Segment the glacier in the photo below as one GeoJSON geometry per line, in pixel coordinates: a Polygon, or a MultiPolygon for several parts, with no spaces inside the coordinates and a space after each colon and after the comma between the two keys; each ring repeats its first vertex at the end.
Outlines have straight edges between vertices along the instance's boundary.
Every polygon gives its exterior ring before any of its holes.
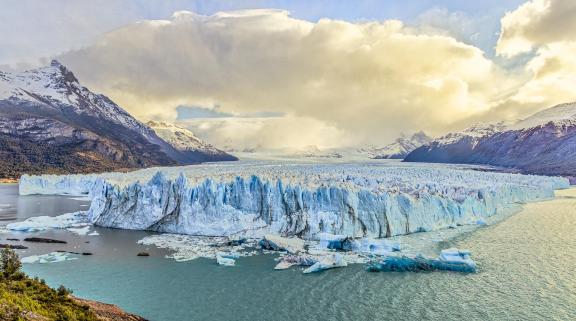
{"type": "Polygon", "coordinates": [[[569,181],[564,178],[489,172],[454,166],[363,163],[337,163],[333,164],[259,162],[231,165],[212,164],[164,169],[150,169],[127,173],[115,173],[88,175],[67,175],[23,176],[20,183],[20,194],[51,194],[90,195],[92,201],[88,213],[88,220],[98,226],[201,236],[239,236],[260,237],[271,234],[317,240],[324,233],[353,238],[383,238],[476,223],[507,210],[517,204],[553,198],[555,189],[569,188],[569,181]]]}

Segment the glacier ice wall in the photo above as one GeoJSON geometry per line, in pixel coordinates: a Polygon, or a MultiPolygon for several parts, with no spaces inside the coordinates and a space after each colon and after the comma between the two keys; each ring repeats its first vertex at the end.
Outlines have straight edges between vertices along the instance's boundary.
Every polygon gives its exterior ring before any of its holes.
{"type": "Polygon", "coordinates": [[[556,189],[569,187],[569,180],[562,178],[488,172],[448,165],[408,163],[347,163],[315,164],[270,162],[240,163],[232,165],[219,163],[175,168],[147,169],[126,173],[109,173],[89,175],[64,175],[22,176],[20,183],[21,195],[43,194],[91,195],[92,202],[89,212],[90,219],[98,226],[198,235],[220,236],[238,234],[256,234],[275,233],[314,239],[320,232],[357,237],[386,237],[422,231],[429,231],[460,224],[471,224],[504,211],[514,204],[552,198],[556,189]]]}
{"type": "Polygon", "coordinates": [[[19,182],[19,195],[32,195],[36,194],[43,195],[61,195],[84,196],[89,195],[97,179],[97,175],[42,175],[38,176],[22,175],[19,182]]]}
{"type": "Polygon", "coordinates": [[[253,176],[246,178],[240,177],[228,182],[218,182],[208,179],[199,184],[190,184],[184,174],[175,179],[169,179],[159,171],[148,183],[134,183],[123,188],[98,179],[91,192],[93,198],[88,217],[98,226],[197,235],[221,236],[242,233],[275,233],[313,239],[320,232],[357,237],[387,237],[437,229],[460,224],[472,224],[480,219],[492,216],[515,204],[550,198],[554,196],[554,189],[569,187],[567,179],[527,176],[523,183],[505,183],[510,175],[487,173],[489,179],[496,179],[492,186],[462,191],[449,197],[445,194],[423,189],[412,193],[396,191],[375,192],[362,189],[349,189],[341,187],[320,186],[315,188],[286,184],[281,180],[272,181],[253,176]]]}

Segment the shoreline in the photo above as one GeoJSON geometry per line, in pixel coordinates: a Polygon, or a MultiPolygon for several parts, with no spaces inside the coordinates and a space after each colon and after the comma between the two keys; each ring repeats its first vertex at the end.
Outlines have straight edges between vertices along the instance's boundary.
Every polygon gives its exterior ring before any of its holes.
{"type": "Polygon", "coordinates": [[[104,321],[147,321],[149,320],[135,314],[129,313],[125,311],[116,305],[77,297],[71,295],[70,298],[79,305],[86,306],[90,309],[90,311],[96,315],[99,320],[104,321]]]}

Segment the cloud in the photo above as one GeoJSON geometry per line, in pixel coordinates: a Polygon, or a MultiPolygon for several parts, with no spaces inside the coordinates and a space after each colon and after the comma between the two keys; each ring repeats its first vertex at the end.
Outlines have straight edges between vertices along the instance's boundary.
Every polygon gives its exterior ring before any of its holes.
{"type": "Polygon", "coordinates": [[[179,106],[176,108],[177,114],[177,119],[182,120],[198,118],[223,118],[234,117],[234,114],[226,113],[219,111],[217,106],[213,108],[209,108],[194,106],[179,106]]]}
{"type": "MultiPolygon", "coordinates": [[[[176,12],[170,20],[151,20],[129,25],[106,34],[91,46],[65,54],[61,58],[88,85],[110,96],[141,119],[154,118],[177,119],[176,106],[220,106],[219,112],[238,115],[265,112],[283,113],[295,133],[307,125],[298,125],[294,119],[304,119],[327,131],[317,134],[337,144],[341,137],[333,134],[333,128],[358,140],[378,144],[393,140],[399,133],[420,130],[435,133],[442,132],[447,126],[482,112],[491,106],[493,97],[498,96],[506,85],[503,72],[476,47],[462,43],[449,36],[423,33],[396,20],[364,23],[355,23],[326,19],[314,23],[293,18],[284,10],[250,10],[219,13],[209,16],[188,12],[176,12]]],[[[276,144],[286,144],[289,138],[276,135],[274,126],[262,126],[254,131],[277,139],[276,144]]],[[[297,143],[309,145],[302,139],[297,143]]]]}
{"type": "Polygon", "coordinates": [[[258,117],[190,119],[178,122],[178,124],[192,130],[197,136],[225,149],[236,151],[249,150],[287,150],[296,151],[308,146],[315,146],[321,149],[334,148],[361,143],[355,138],[345,131],[313,118],[286,116],[284,117],[258,117]]]}
{"type": "Polygon", "coordinates": [[[576,31],[576,2],[572,0],[532,0],[522,5],[514,11],[508,13],[502,18],[501,23],[502,27],[501,36],[497,44],[497,53],[510,57],[548,44],[553,42],[566,41],[574,41],[576,37],[575,29],[576,31]]]}
{"type": "Polygon", "coordinates": [[[556,104],[575,101],[576,97],[576,45],[576,2],[568,0],[532,0],[522,5],[502,18],[502,31],[497,46],[497,53],[506,57],[516,59],[519,54],[528,53],[528,59],[524,66],[524,72],[528,77],[510,97],[502,102],[495,110],[502,114],[524,117],[528,114],[556,104]]]}
{"type": "Polygon", "coordinates": [[[219,105],[212,108],[201,107],[195,106],[179,106],[176,108],[177,114],[177,120],[196,119],[226,118],[262,118],[283,117],[285,113],[275,112],[269,112],[265,111],[246,114],[236,114],[221,112],[219,105]]]}

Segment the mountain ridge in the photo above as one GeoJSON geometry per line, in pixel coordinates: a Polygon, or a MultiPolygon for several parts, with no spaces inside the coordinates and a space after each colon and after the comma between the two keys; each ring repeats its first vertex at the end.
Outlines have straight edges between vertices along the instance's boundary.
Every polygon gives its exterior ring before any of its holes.
{"type": "Polygon", "coordinates": [[[45,173],[78,173],[112,171],[153,166],[169,166],[195,164],[205,160],[199,157],[193,158],[177,150],[161,138],[149,127],[137,120],[106,96],[94,93],[80,84],[72,72],[59,62],[54,60],[47,66],[16,73],[0,72],[0,178],[15,178],[24,173],[34,174],[45,173]]]}
{"type": "Polygon", "coordinates": [[[471,130],[446,135],[414,150],[404,159],[408,162],[433,162],[483,164],[513,168],[517,169],[525,173],[535,174],[567,176],[573,180],[576,175],[576,103],[566,103],[547,108],[513,124],[491,124],[492,127],[477,135],[467,135],[471,130]]]}

